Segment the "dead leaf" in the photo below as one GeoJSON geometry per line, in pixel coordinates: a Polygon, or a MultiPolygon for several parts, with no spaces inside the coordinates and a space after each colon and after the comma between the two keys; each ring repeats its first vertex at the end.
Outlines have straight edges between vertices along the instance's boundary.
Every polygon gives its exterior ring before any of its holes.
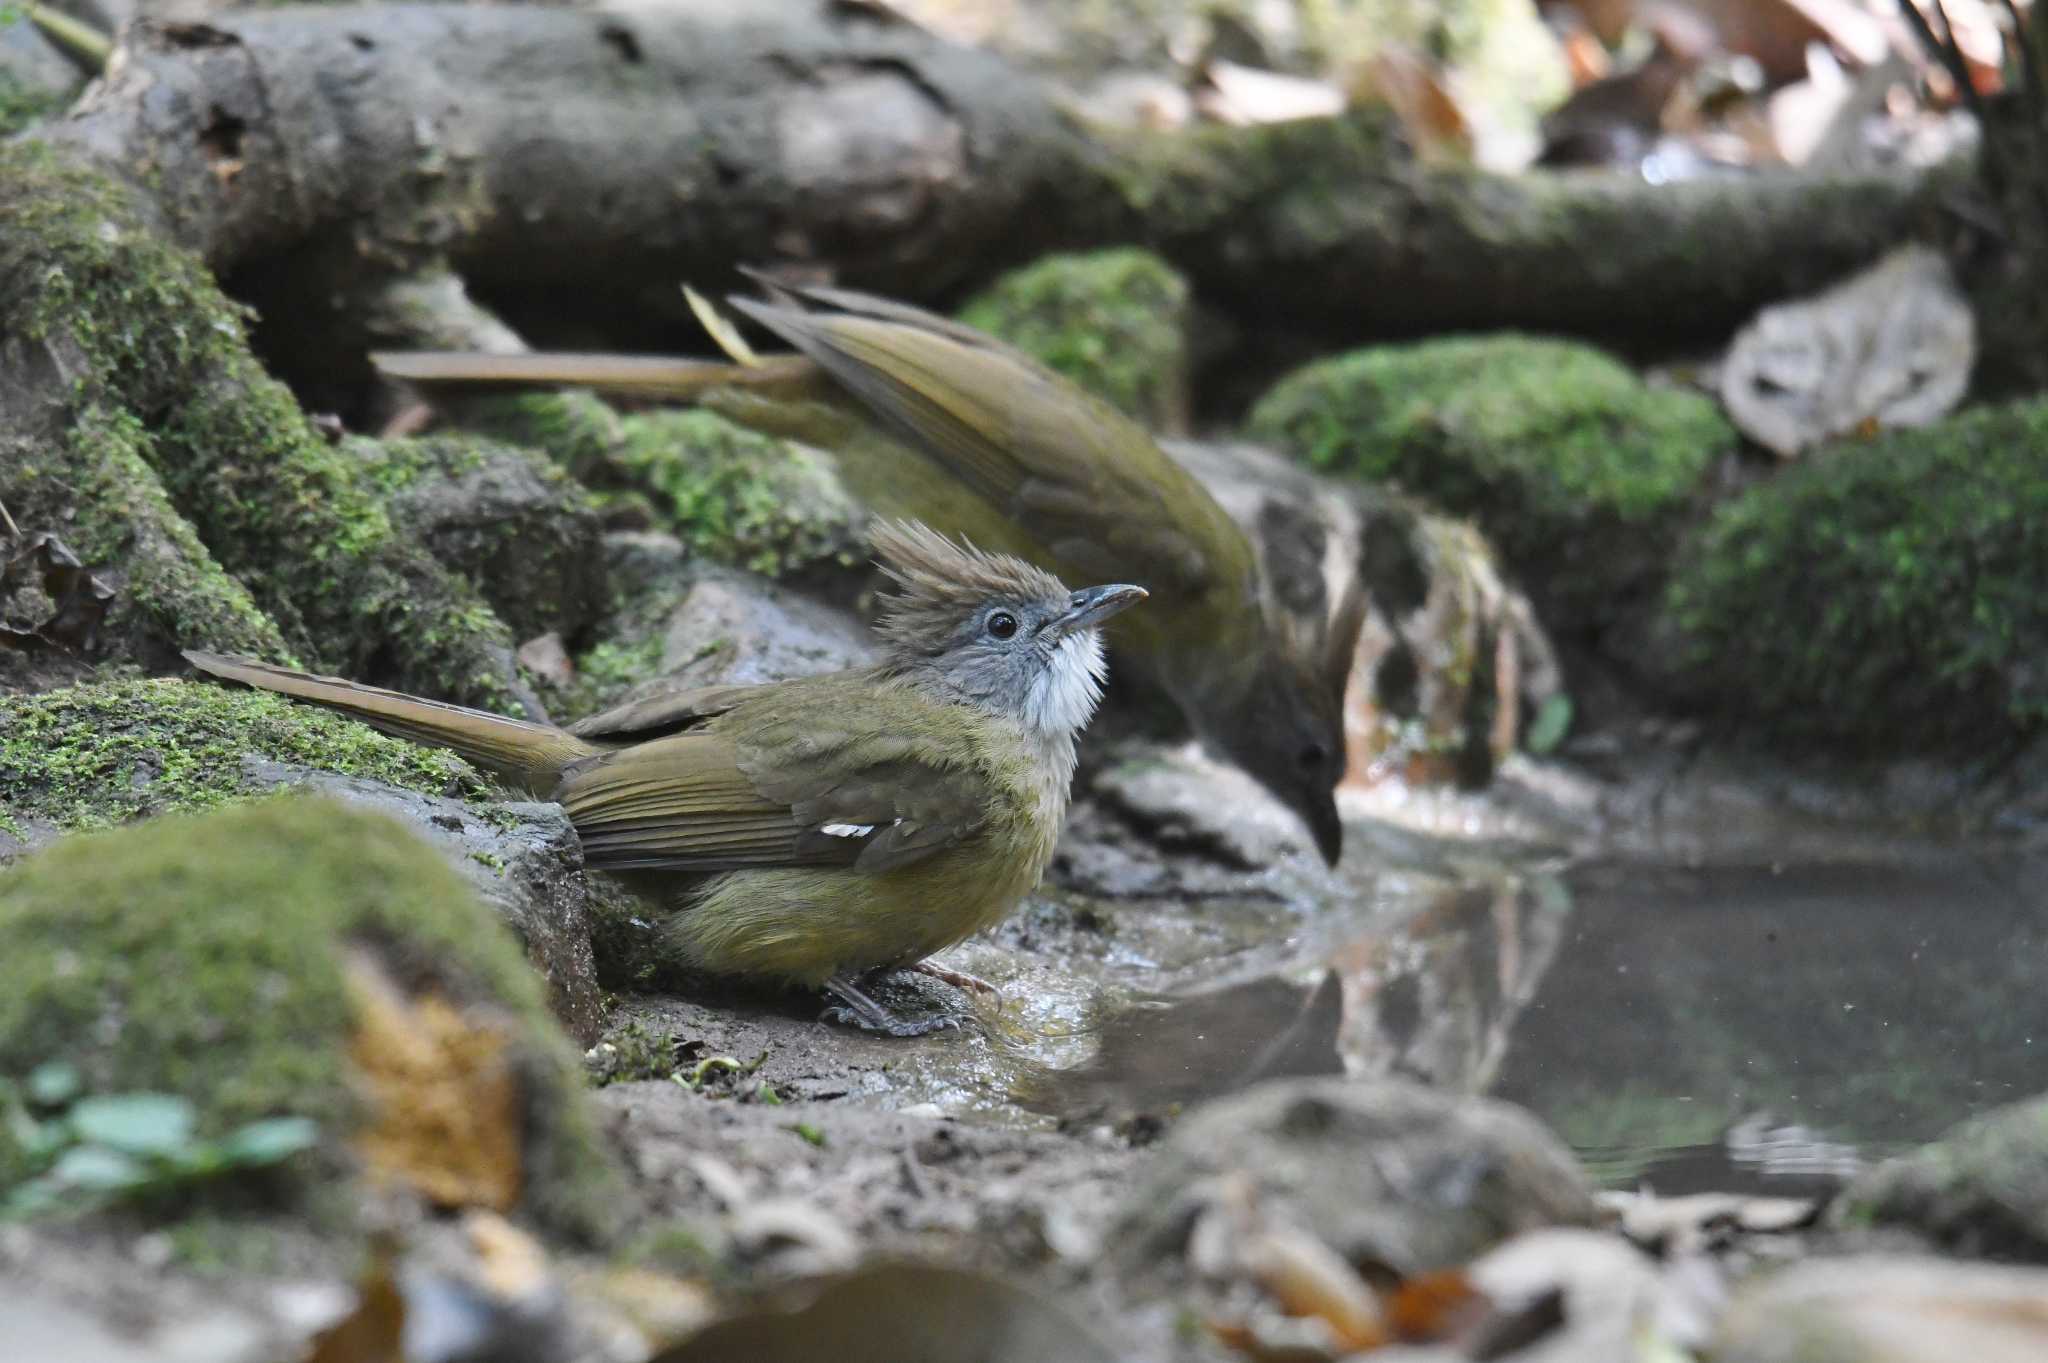
{"type": "Polygon", "coordinates": [[[507,1302],[537,1297],[552,1283],[547,1253],[537,1240],[493,1212],[475,1209],[464,1216],[463,1226],[475,1255],[476,1283],[492,1295],[507,1302]]]}
{"type": "Polygon", "coordinates": [[[48,599],[48,615],[32,627],[0,624],[0,645],[26,650],[53,646],[83,651],[91,648],[114,595],[114,589],[86,570],[81,560],[60,538],[46,532],[21,537],[10,517],[7,522],[10,537],[19,545],[0,566],[0,607],[17,593],[25,590],[48,599]]]}
{"type": "Polygon", "coordinates": [[[1402,1281],[1388,1297],[1388,1317],[1396,1336],[1407,1343],[1438,1343],[1456,1336],[1492,1308],[1463,1271],[1452,1269],[1421,1274],[1402,1281]]]}
{"type": "Polygon", "coordinates": [[[1417,54],[1391,44],[1374,58],[1362,75],[1350,84],[1353,99],[1377,98],[1392,110],[1410,144],[1422,161],[1469,160],[1474,152],[1474,134],[1468,118],[1437,70],[1417,54]]]}
{"type": "Polygon", "coordinates": [[[358,1303],[342,1320],[315,1335],[305,1363],[405,1363],[401,1343],[406,1310],[403,1296],[393,1276],[388,1250],[380,1250],[358,1287],[358,1303]]]}
{"type": "Polygon", "coordinates": [[[1346,103],[1345,93],[1329,82],[1259,69],[1213,58],[1199,70],[1193,96],[1196,109],[1204,116],[1218,122],[1241,126],[1334,116],[1343,111],[1346,103]]]}
{"type": "Polygon", "coordinates": [[[654,1363],[807,1363],[826,1356],[838,1363],[900,1363],[908,1358],[934,1363],[1107,1363],[1118,1356],[1053,1303],[1006,1280],[937,1265],[886,1264],[810,1284],[787,1293],[802,1304],[766,1305],[719,1323],[655,1357],[654,1363]]]}
{"type": "Polygon", "coordinates": [[[1389,1334],[1375,1293],[1343,1257],[1312,1233],[1287,1226],[1272,1226],[1253,1233],[1239,1250],[1248,1272],[1290,1316],[1319,1318],[1331,1328],[1340,1344],[1349,1352],[1377,1348],[1388,1342],[1389,1334]]]}
{"type": "Polygon", "coordinates": [[[558,686],[566,686],[574,680],[575,669],[560,634],[554,630],[525,641],[515,654],[518,664],[540,678],[558,686]]]}
{"type": "Polygon", "coordinates": [[[504,1026],[474,1019],[437,994],[409,1000],[372,957],[358,952],[348,960],[347,979],[356,1007],[356,1027],[349,1053],[371,1095],[373,1116],[356,1138],[356,1148],[374,1174],[408,1184],[437,1205],[509,1211],[518,1200],[522,1179],[521,1092],[504,1026]]]}
{"type": "Polygon", "coordinates": [[[1945,258],[1926,247],[1909,244],[1862,272],[1814,297],[1766,308],[1735,338],[1721,369],[1720,396],[1731,420],[1748,436],[1785,458],[1870,422],[1884,428],[1924,426],[1944,416],[1963,397],[1974,360],[1975,332],[1971,307],[1956,287],[1945,258]]]}

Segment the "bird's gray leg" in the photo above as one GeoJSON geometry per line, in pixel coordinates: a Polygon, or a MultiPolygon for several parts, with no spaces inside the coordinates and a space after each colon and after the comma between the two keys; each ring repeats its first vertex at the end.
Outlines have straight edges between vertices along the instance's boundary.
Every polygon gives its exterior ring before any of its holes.
{"type": "Polygon", "coordinates": [[[964,991],[974,991],[986,994],[1001,1002],[1001,991],[997,986],[976,975],[951,969],[927,959],[905,967],[906,970],[924,974],[964,991]]]}
{"type": "Polygon", "coordinates": [[[866,994],[850,979],[842,975],[827,980],[824,989],[844,1002],[842,1006],[828,1007],[821,1015],[821,1021],[853,1026],[862,1030],[898,1037],[914,1037],[940,1030],[960,1027],[961,1019],[951,1014],[913,1020],[899,1019],[866,994]]]}

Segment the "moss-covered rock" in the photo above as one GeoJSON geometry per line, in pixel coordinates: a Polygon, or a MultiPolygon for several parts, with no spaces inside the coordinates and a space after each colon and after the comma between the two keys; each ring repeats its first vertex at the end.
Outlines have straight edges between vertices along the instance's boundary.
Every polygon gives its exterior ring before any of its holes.
{"type": "Polygon", "coordinates": [[[1661,574],[1675,526],[1711,464],[1736,445],[1736,435],[1710,402],[1694,394],[1649,388],[1614,359],[1586,346],[1516,334],[1373,348],[1313,364],[1284,380],[1259,402],[1249,419],[1252,434],[1296,452],[1317,468],[1400,485],[1448,511],[1474,518],[1502,551],[1556,629],[1591,633],[1610,623],[1661,574]]]}
{"type": "Polygon", "coordinates": [[[613,457],[625,480],[652,493],[659,518],[696,554],[724,564],[771,576],[785,576],[823,565],[849,566],[864,553],[863,515],[829,464],[805,447],[743,428],[710,411],[656,411],[624,419],[624,441],[613,457]]]}
{"type": "Polygon", "coordinates": [[[2048,718],[2048,467],[2048,403],[2036,402],[1966,412],[1932,427],[1818,451],[1798,465],[1720,506],[1676,567],[1664,601],[1673,667],[1696,694],[1788,733],[1885,753],[1953,746],[1998,752],[2048,718]]]}
{"type": "Polygon", "coordinates": [[[1972,1254],[2048,1262],[2048,1097],[1994,1110],[1965,1122],[1922,1149],[1883,1163],[1857,1177],[1830,1208],[1830,1219],[1839,1228],[1903,1224],[1943,1244],[1972,1254]]]}
{"type": "Polygon", "coordinates": [[[1052,256],[1004,277],[965,306],[960,320],[1011,343],[1154,429],[1177,430],[1186,428],[1190,291],[1186,280],[1158,257],[1138,249],[1114,249],[1082,254],[1052,256]]]}
{"type": "Polygon", "coordinates": [[[346,454],[313,429],[286,389],[264,373],[248,348],[243,311],[224,298],[203,265],[144,221],[131,194],[46,148],[26,142],[0,145],[0,333],[10,347],[8,371],[33,381],[0,399],[0,495],[24,526],[61,525],[96,552],[91,566],[120,571],[131,502],[143,510],[142,533],[160,543],[175,543],[175,525],[159,524],[165,493],[214,561],[184,557],[164,571],[180,646],[249,647],[261,629],[254,612],[210,575],[214,563],[238,580],[300,658],[351,676],[371,672],[412,690],[487,704],[511,703],[510,636],[474,589],[401,531],[346,454]],[[225,620],[239,637],[208,634],[205,620],[225,620]],[[113,480],[98,498],[77,492],[113,480]]]}
{"type": "Polygon", "coordinates": [[[30,85],[13,72],[0,65],[0,137],[5,137],[21,131],[62,110],[70,101],[70,92],[38,88],[30,85]]]}
{"type": "Polygon", "coordinates": [[[548,987],[557,1017],[580,1039],[591,1039],[601,1026],[602,1010],[591,950],[592,896],[573,829],[559,806],[499,799],[476,772],[455,755],[384,736],[352,720],[268,693],[161,680],[79,686],[26,697],[0,697],[0,861],[66,832],[98,828],[165,813],[204,810],[290,788],[317,790],[396,817],[437,848],[516,934],[548,987]]]}
{"type": "Polygon", "coordinates": [[[457,756],[382,735],[352,720],[271,694],[167,679],[74,687],[33,696],[0,697],[0,823],[67,831],[100,828],[160,813],[203,810],[271,789],[244,761],[250,756],[368,779],[424,794],[484,797],[489,790],[482,778],[457,756]]]}
{"type": "MultiPolygon", "coordinates": [[[[191,1190],[199,1201],[268,1209],[283,1201],[344,1246],[364,1230],[366,1176],[445,1205],[462,1205],[465,1173],[504,1204],[570,1233],[595,1233],[610,1223],[617,1170],[586,1109],[575,1053],[547,1016],[539,984],[494,918],[440,857],[392,820],[322,799],[290,798],[69,839],[0,873],[0,1075],[18,1079],[53,1060],[73,1068],[90,1094],[169,1093],[194,1105],[199,1138],[217,1138],[251,1120],[290,1115],[316,1123],[320,1141],[263,1194],[230,1178],[191,1190]],[[437,1122],[474,1139],[480,1150],[458,1154],[454,1135],[437,1143],[437,1122]],[[421,1028],[393,1036],[392,1017],[419,1019],[421,1028]]],[[[0,1127],[0,1187],[35,1171],[37,1155],[0,1127]]]]}
{"type": "Polygon", "coordinates": [[[547,458],[510,444],[469,435],[441,435],[419,440],[351,441],[349,445],[401,534],[473,583],[491,607],[522,639],[551,630],[572,633],[584,627],[603,605],[606,574],[598,510],[590,494],[547,458]]]}

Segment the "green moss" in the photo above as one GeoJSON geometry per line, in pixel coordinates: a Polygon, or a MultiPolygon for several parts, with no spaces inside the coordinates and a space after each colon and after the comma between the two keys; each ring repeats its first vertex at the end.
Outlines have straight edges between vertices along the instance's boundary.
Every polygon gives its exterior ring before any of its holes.
{"type": "Polygon", "coordinates": [[[264,374],[247,348],[244,311],[223,297],[200,261],[147,228],[126,191],[38,146],[19,142],[0,149],[0,322],[21,337],[60,339],[83,354],[74,396],[76,423],[113,431],[127,419],[147,430],[150,439],[133,444],[222,567],[242,581],[299,654],[337,671],[354,672],[372,656],[390,657],[402,685],[486,704],[508,702],[503,682],[509,635],[467,588],[419,548],[400,540],[374,491],[359,479],[349,458],[312,429],[287,390],[264,374]]]}
{"type": "Polygon", "coordinates": [[[821,563],[852,564],[860,548],[858,509],[829,467],[804,447],[744,429],[709,411],[653,412],[625,419],[625,440],[614,459],[626,476],[653,492],[665,520],[695,553],[722,563],[777,577],[821,563]]]}
{"type": "MultiPolygon", "coordinates": [[[[75,92],[38,90],[30,88],[5,69],[0,69],[0,138],[5,138],[64,110],[69,104],[75,92]]],[[[0,24],[5,22],[4,16],[0,16],[0,24]]]]}
{"type": "MultiPolygon", "coordinates": [[[[542,989],[511,937],[438,854],[389,818],[318,798],[288,798],[70,839],[0,874],[0,1074],[19,1076],[53,1058],[76,1066],[90,1092],[170,1091],[196,1104],[201,1138],[216,1138],[242,1122],[274,1115],[301,1116],[319,1123],[324,1143],[300,1191],[308,1212],[346,1234],[361,1199],[313,1195],[353,1167],[344,1142],[363,1116],[346,1059],[354,1012],[343,969],[351,949],[369,950],[405,989],[430,989],[509,1021],[526,1110],[525,1207],[557,1227],[588,1232],[606,1222],[616,1171],[586,1108],[573,1051],[548,1017],[542,989]]],[[[23,1154],[0,1129],[0,1185],[22,1170],[23,1154]]]]}
{"type": "Polygon", "coordinates": [[[512,443],[542,451],[561,468],[577,478],[595,477],[625,437],[621,419],[610,406],[589,393],[551,392],[467,399],[453,407],[454,418],[465,428],[512,443]]]}
{"type": "Polygon", "coordinates": [[[2036,1099],[1987,1112],[1959,1125],[1931,1144],[1878,1166],[1853,1181],[1829,1213],[1833,1225],[1863,1229],[1882,1224],[1905,1224],[1965,1251],[2038,1261],[2048,1256],[2048,1099],[2036,1099]]]}
{"type": "Polygon", "coordinates": [[[1854,744],[1882,753],[1955,745],[1998,751],[2048,717],[2048,535],[2048,403],[2034,402],[1971,411],[1924,430],[1895,432],[1866,444],[1828,448],[1719,507],[1675,572],[1665,602],[1680,661],[1696,688],[1785,733],[1854,744]]]}
{"type": "Polygon", "coordinates": [[[1114,249],[1085,254],[1053,256],[1004,277],[962,309],[960,320],[1007,341],[1154,428],[1179,429],[1186,423],[1187,339],[1191,291],[1183,278],[1156,255],[1137,249],[1114,249]]]}
{"type": "Polygon", "coordinates": [[[138,616],[146,632],[170,647],[206,647],[283,658],[290,656],[276,623],[258,607],[243,584],[228,574],[205,546],[190,523],[173,505],[149,463],[150,438],[133,414],[94,407],[72,424],[63,448],[51,451],[48,461],[15,466],[16,485],[32,504],[45,504],[68,496],[79,512],[63,526],[69,544],[89,565],[120,564],[124,579],[112,605],[109,634],[127,634],[124,617],[138,616]]]}
{"type": "Polygon", "coordinates": [[[429,794],[484,797],[489,791],[475,771],[454,755],[386,737],[352,720],[265,693],[164,679],[83,686],[29,696],[0,696],[0,807],[16,819],[30,819],[66,830],[101,827],[156,813],[204,809],[246,797],[258,789],[241,766],[244,755],[357,776],[429,794]]]}
{"type": "Polygon", "coordinates": [[[1287,447],[1320,469],[1398,484],[1451,512],[1474,517],[1549,607],[1551,622],[1568,628],[1603,623],[1617,600],[1660,573],[1673,527],[1713,462],[1735,446],[1735,434],[1710,402],[1694,394],[1648,388],[1626,368],[1597,350],[1564,342],[1506,334],[1374,348],[1313,364],[1282,381],[1256,406],[1249,423],[1252,435],[1287,447]]]}

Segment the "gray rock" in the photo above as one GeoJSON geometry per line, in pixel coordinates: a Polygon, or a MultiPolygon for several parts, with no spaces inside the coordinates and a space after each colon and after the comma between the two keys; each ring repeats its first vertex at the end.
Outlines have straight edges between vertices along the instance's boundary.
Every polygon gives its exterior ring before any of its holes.
{"type": "Polygon", "coordinates": [[[377,782],[251,757],[244,758],[243,769],[254,788],[290,788],[310,790],[380,810],[403,820],[443,852],[519,936],[533,965],[545,979],[555,1015],[581,1044],[590,1045],[603,1030],[602,1006],[593,955],[591,889],[584,875],[581,845],[562,808],[551,803],[501,802],[480,805],[405,791],[377,782]]]}
{"type": "Polygon", "coordinates": [[[1803,1262],[1741,1290],[1722,1319],[1707,1356],[1721,1363],[2033,1363],[2048,1356],[2048,1273],[2038,1269],[1962,1264],[1931,1259],[1868,1256],[1803,1262]]]}
{"type": "Polygon", "coordinates": [[[1829,1222],[1838,1229],[1890,1224],[1908,1226],[1964,1253],[2048,1262],[2048,1096],[1985,1113],[1952,1129],[1936,1142],[1872,1168],[1851,1183],[1830,1210],[1829,1222]]]}
{"type": "Polygon", "coordinates": [[[520,639],[556,628],[572,628],[594,617],[604,605],[607,565],[597,510],[581,487],[541,455],[512,445],[467,436],[373,443],[349,441],[346,448],[362,458],[365,475],[387,491],[386,502],[394,522],[444,564],[466,575],[520,639]]]}
{"type": "Polygon", "coordinates": [[[1142,1277],[1182,1262],[1182,1247],[1195,1219],[1223,1180],[1247,1179],[1261,1208],[1311,1230],[1352,1264],[1380,1264],[1404,1275],[1465,1263],[1507,1236],[1545,1226],[1593,1224],[1600,1212],[1572,1154],[1530,1114],[1504,1103],[1443,1093],[1407,1083],[1318,1078],[1276,1080],[1199,1108],[1180,1121],[1123,1206],[1112,1236],[1112,1253],[1125,1276],[1142,1277]]]}
{"type": "MultiPolygon", "coordinates": [[[[86,82],[82,74],[44,35],[40,29],[17,11],[9,21],[0,21],[0,106],[12,101],[33,108],[47,107],[52,114],[62,109],[86,82]]],[[[10,125],[0,121],[0,136],[17,130],[20,124],[10,125]]]]}
{"type": "Polygon", "coordinates": [[[775,585],[767,579],[735,570],[705,568],[699,572],[679,605],[667,619],[663,639],[662,667],[665,682],[686,687],[771,682],[863,665],[874,660],[878,649],[867,631],[854,617],[775,585]]]}
{"type": "Polygon", "coordinates": [[[1235,871],[1262,869],[1290,859],[1314,855],[1310,835],[1297,818],[1246,773],[1189,751],[1134,747],[1125,749],[1118,760],[1093,774],[1090,788],[1097,801],[1136,825],[1157,846],[1168,851],[1191,852],[1235,871]]]}

